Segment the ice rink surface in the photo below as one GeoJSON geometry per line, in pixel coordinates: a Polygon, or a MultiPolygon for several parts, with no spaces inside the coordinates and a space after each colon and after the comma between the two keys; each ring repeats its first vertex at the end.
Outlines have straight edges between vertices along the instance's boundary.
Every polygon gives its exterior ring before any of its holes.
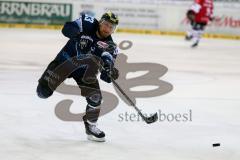
{"type": "MultiPolygon", "coordinates": [[[[133,46],[127,50],[119,50],[128,57],[128,63],[157,63],[165,66],[169,69],[160,79],[172,84],[173,90],[167,94],[150,98],[136,98],[137,105],[145,113],[161,112],[167,115],[186,114],[191,112],[191,120],[185,121],[158,121],[154,124],[148,125],[134,118],[135,110],[126,105],[120,98],[116,108],[99,119],[99,126],[106,134],[107,141],[103,143],[96,143],[87,141],[83,123],[77,119],[69,121],[63,120],[56,115],[56,106],[60,101],[68,99],[73,101],[70,111],[77,116],[85,110],[86,101],[81,96],[55,92],[52,97],[46,100],[38,98],[35,92],[38,80],[48,63],[52,60],[67,41],[59,30],[11,29],[0,29],[0,147],[0,158],[6,160],[93,160],[97,159],[106,160],[123,160],[127,159],[146,160],[239,160],[240,154],[240,41],[230,40],[202,39],[198,48],[190,49],[190,43],[184,41],[183,37],[118,34],[113,36],[118,44],[123,40],[129,40],[133,42],[133,46]],[[122,116],[126,113],[133,115],[132,120],[122,116]],[[220,147],[212,147],[212,143],[221,143],[220,147]]],[[[100,84],[103,90],[118,96],[112,85],[101,82],[100,84]]],[[[146,86],[140,86],[134,90],[148,90],[146,86]]],[[[128,73],[130,77],[139,73],[128,73]]],[[[70,80],[66,81],[70,84],[75,84],[70,80]]],[[[158,71],[157,67],[154,71],[158,71]]]]}

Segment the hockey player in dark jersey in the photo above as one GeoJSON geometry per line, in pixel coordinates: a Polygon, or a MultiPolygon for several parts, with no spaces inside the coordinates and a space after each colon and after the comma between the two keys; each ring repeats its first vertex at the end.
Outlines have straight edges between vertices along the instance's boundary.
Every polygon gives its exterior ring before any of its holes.
{"type": "Polygon", "coordinates": [[[96,123],[98,119],[100,111],[100,105],[102,100],[102,96],[97,78],[98,71],[100,70],[100,78],[107,83],[111,83],[111,77],[115,80],[119,77],[118,70],[113,66],[118,53],[116,45],[113,41],[111,35],[115,30],[118,24],[118,17],[111,12],[108,12],[103,14],[100,20],[98,21],[94,18],[83,13],[77,20],[70,22],[66,22],[62,30],[63,35],[69,38],[69,40],[56,57],[49,65],[39,80],[39,83],[37,87],[37,93],[40,98],[47,98],[51,96],[56,88],[67,78],[73,78],[76,82],[81,90],[81,95],[85,97],[87,102],[86,113],[83,119],[87,135],[89,140],[101,141],[105,141],[105,133],[96,127],[96,123]]]}

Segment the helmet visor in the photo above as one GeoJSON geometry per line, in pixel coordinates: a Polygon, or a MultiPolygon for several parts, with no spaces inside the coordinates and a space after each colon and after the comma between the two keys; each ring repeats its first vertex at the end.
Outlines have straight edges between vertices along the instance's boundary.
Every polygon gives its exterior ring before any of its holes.
{"type": "Polygon", "coordinates": [[[100,23],[100,25],[104,26],[103,27],[108,29],[111,33],[115,32],[115,31],[117,27],[117,25],[112,23],[113,22],[107,21],[109,20],[102,19],[100,23]]]}

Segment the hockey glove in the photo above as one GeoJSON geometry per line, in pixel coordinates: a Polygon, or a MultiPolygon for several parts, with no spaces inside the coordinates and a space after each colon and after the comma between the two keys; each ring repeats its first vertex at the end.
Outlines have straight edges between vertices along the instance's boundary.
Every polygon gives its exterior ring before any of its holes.
{"type": "Polygon", "coordinates": [[[100,78],[104,81],[108,83],[111,83],[111,79],[110,76],[115,80],[119,77],[119,73],[117,69],[115,68],[114,67],[113,58],[111,54],[107,52],[103,52],[101,56],[101,58],[103,62],[104,66],[103,64],[103,70],[101,72],[100,78]]]}
{"type": "Polygon", "coordinates": [[[119,77],[119,73],[118,69],[114,68],[109,72],[105,70],[102,71],[100,77],[100,79],[108,83],[111,83],[112,81],[110,77],[108,76],[110,76],[115,80],[119,77]]]}

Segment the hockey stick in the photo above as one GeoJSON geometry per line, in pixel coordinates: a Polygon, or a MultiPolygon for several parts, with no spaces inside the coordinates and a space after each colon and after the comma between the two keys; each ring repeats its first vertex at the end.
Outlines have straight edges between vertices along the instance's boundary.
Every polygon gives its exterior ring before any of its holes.
{"type": "MultiPolygon", "coordinates": [[[[134,108],[145,122],[148,124],[156,122],[158,120],[158,116],[157,113],[152,114],[150,117],[144,116],[141,111],[129,97],[123,90],[119,85],[112,77],[109,73],[108,75],[110,78],[113,84],[121,93],[134,108]]],[[[100,68],[105,71],[104,67],[99,63],[97,63],[95,56],[93,56],[92,60],[97,64],[99,64],[100,68]]]]}
{"type": "Polygon", "coordinates": [[[145,122],[148,124],[152,123],[157,121],[158,117],[157,113],[155,113],[149,117],[144,116],[141,112],[140,110],[128,96],[120,87],[116,81],[110,76],[112,75],[108,75],[111,79],[111,80],[114,85],[122,94],[134,108],[145,122]]]}

